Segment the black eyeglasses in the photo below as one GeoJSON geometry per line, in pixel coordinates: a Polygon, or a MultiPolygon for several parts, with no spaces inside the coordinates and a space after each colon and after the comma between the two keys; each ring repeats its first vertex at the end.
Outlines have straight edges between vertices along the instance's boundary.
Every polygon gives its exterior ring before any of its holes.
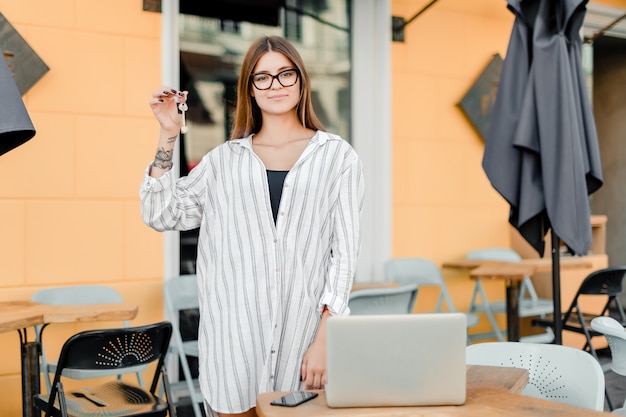
{"type": "Polygon", "coordinates": [[[260,90],[266,90],[271,88],[273,83],[274,79],[276,79],[282,87],[289,87],[294,85],[298,80],[299,74],[299,70],[295,68],[284,70],[275,75],[273,75],[266,73],[262,73],[252,74],[250,77],[255,87],[260,90]]]}

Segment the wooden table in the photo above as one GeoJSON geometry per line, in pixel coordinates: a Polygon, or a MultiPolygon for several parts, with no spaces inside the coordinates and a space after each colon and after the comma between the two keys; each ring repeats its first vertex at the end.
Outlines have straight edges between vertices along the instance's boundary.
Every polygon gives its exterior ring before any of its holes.
{"type": "MultiPolygon", "coordinates": [[[[520,341],[519,295],[522,281],[527,276],[531,276],[538,272],[547,272],[552,270],[552,260],[547,258],[524,259],[519,262],[510,262],[475,260],[462,260],[447,262],[442,265],[444,268],[467,269],[471,279],[495,279],[504,280],[506,289],[507,327],[508,341],[520,341]]],[[[592,265],[590,261],[579,257],[561,257],[560,262],[561,269],[574,268],[590,268],[592,265]]]]}
{"type": "Polygon", "coordinates": [[[399,286],[399,284],[394,282],[384,281],[373,281],[369,282],[355,282],[353,283],[351,291],[357,291],[366,289],[379,288],[391,288],[399,286]]]}
{"type": "Polygon", "coordinates": [[[41,349],[38,341],[28,341],[26,329],[35,325],[55,323],[86,322],[128,320],[136,317],[139,308],[135,305],[120,304],[78,305],[56,306],[25,301],[8,301],[0,303],[0,332],[6,332],[16,330],[20,333],[21,357],[22,391],[23,417],[36,417],[38,413],[34,406],[34,396],[40,392],[40,378],[39,357],[41,349]]]}
{"type": "Polygon", "coordinates": [[[331,408],[326,405],[325,391],[318,390],[318,397],[296,407],[283,407],[270,405],[270,401],[287,393],[283,392],[264,393],[258,396],[256,409],[258,417],[417,417],[422,416],[445,417],[536,417],[540,416],[581,417],[610,416],[610,413],[597,412],[587,409],[525,396],[519,394],[528,381],[528,374],[526,370],[517,368],[468,366],[466,404],[458,406],[383,407],[363,408],[331,408]]]}

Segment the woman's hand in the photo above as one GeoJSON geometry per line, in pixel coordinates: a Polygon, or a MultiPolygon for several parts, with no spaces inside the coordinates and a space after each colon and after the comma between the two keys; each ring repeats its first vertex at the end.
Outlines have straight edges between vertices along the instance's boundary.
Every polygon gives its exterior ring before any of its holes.
{"type": "Polygon", "coordinates": [[[326,347],[325,343],[320,343],[316,340],[311,345],[305,354],[303,360],[301,372],[302,374],[302,379],[305,383],[307,389],[323,389],[325,384],[327,383],[326,370],[326,347]]]}
{"type": "Polygon", "coordinates": [[[313,342],[309,347],[303,358],[301,370],[301,378],[305,383],[307,389],[322,389],[327,382],[326,367],[326,322],[330,314],[326,308],[323,311],[320,323],[317,330],[317,333],[313,342]]]}
{"type": "Polygon", "coordinates": [[[179,110],[178,105],[181,103],[186,102],[188,93],[187,91],[178,91],[166,86],[162,86],[157,90],[152,93],[152,97],[149,103],[154,115],[160,124],[162,129],[169,132],[179,132],[182,124],[182,116],[179,110]]]}

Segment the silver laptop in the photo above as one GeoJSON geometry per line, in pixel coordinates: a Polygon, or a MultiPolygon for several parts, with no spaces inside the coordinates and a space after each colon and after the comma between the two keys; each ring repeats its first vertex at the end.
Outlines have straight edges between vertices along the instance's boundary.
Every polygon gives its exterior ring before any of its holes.
{"type": "Polygon", "coordinates": [[[328,407],[416,406],[425,405],[459,405],[464,403],[466,398],[466,374],[465,351],[467,337],[466,316],[461,313],[430,313],[426,314],[382,315],[366,315],[329,318],[327,324],[327,374],[328,382],[325,388],[328,407]]]}

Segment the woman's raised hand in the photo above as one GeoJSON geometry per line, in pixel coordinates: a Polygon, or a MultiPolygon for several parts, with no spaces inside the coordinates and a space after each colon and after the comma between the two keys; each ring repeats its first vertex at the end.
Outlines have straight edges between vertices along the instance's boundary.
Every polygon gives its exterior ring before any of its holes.
{"type": "Polygon", "coordinates": [[[163,86],[152,93],[152,97],[150,101],[150,106],[155,116],[163,129],[167,131],[179,131],[183,123],[183,117],[178,107],[180,103],[185,103],[187,99],[188,91],[178,91],[169,87],[163,86]]]}

